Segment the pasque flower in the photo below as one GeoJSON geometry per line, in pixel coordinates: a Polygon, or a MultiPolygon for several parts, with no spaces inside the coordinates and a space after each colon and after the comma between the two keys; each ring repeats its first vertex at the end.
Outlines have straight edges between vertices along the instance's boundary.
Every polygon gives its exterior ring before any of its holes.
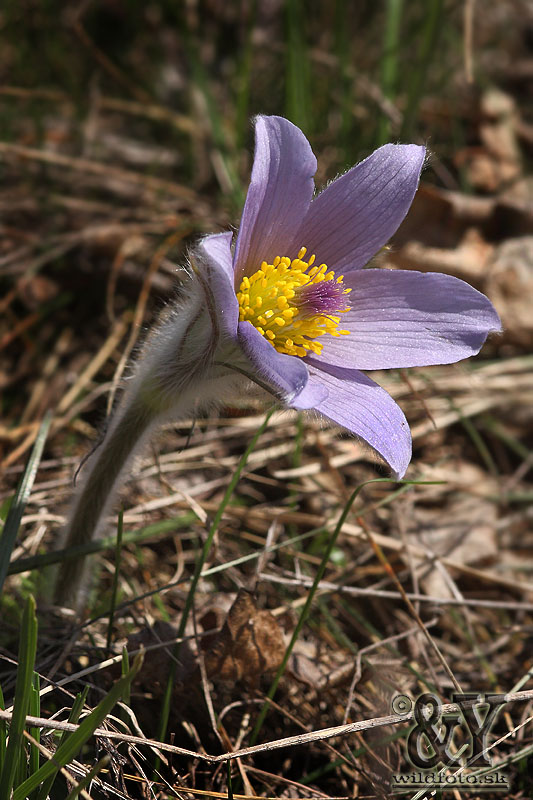
{"type": "Polygon", "coordinates": [[[365,441],[384,458],[398,477],[404,474],[411,458],[411,436],[403,412],[387,393],[361,371],[452,363],[477,353],[491,330],[500,330],[500,320],[489,299],[462,281],[449,275],[384,269],[362,269],[373,255],[387,242],[405,217],[416,191],[425,156],[424,146],[387,144],[314,195],[315,158],[304,133],[284,118],[258,116],[252,176],[234,249],[232,232],[209,236],[201,241],[193,258],[210,281],[220,323],[227,337],[249,361],[249,371],[289,406],[300,410],[313,408],[365,441]]]}
{"type": "MultiPolygon", "coordinates": [[[[416,191],[425,156],[423,146],[386,144],[314,196],[315,158],[304,133],[284,118],[259,116],[256,120],[256,145],[251,180],[236,241],[231,232],[207,236],[193,250],[181,300],[168,310],[148,337],[104,439],[73,502],[64,544],[70,547],[84,545],[98,534],[119,481],[129,461],[155,426],[168,419],[177,419],[225,398],[249,378],[292,409],[314,409],[365,441],[389,464],[395,476],[403,477],[411,458],[411,437],[404,414],[389,395],[361,371],[451,363],[477,353],[491,330],[500,330],[500,319],[487,298],[462,281],[443,274],[363,268],[395,232],[406,214],[416,191]]],[[[80,559],[63,563],[56,585],[56,600],[67,603],[78,594],[83,565],[80,559]]]]}

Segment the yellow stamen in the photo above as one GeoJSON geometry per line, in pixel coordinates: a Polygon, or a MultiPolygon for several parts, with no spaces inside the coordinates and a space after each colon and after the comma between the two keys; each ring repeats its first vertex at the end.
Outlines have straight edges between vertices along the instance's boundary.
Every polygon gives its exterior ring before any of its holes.
{"type": "MultiPolygon", "coordinates": [[[[319,355],[323,347],[322,343],[315,340],[327,333],[334,336],[350,334],[348,330],[339,328],[340,315],[349,310],[349,306],[332,308],[333,314],[310,310],[306,303],[303,288],[333,280],[339,287],[339,306],[343,305],[342,296],[351,292],[349,288],[340,289],[344,276],[338,276],[324,264],[313,266],[316,257],[312,254],[307,261],[303,260],[307,251],[303,246],[292,261],[286,256],[277,256],[270,265],[262,261],[260,268],[252,276],[243,278],[237,294],[240,321],[248,320],[273,346],[278,352],[301,357],[311,354],[319,355]]],[[[332,292],[324,287],[324,292],[332,292]]]]}

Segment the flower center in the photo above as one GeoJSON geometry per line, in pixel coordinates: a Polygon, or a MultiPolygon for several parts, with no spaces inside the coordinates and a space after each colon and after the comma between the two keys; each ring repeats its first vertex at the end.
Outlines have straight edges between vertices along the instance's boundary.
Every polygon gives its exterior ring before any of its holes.
{"type": "Polygon", "coordinates": [[[237,297],[239,304],[239,319],[250,321],[263,337],[268,340],[278,352],[303,357],[310,353],[321,354],[323,344],[314,340],[325,334],[336,336],[351,333],[347,330],[339,329],[340,315],[349,310],[344,296],[352,290],[343,286],[343,275],[338,277],[324,264],[314,266],[315,255],[311,256],[307,262],[303,260],[307,249],[302,246],[296,259],[291,260],[287,257],[276,257],[272,264],[262,263],[260,269],[251,276],[243,278],[237,297]]]}

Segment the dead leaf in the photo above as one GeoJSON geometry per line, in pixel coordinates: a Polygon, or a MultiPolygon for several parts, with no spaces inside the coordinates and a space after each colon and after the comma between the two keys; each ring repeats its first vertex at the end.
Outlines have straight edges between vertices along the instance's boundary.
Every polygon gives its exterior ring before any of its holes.
{"type": "Polygon", "coordinates": [[[521,155],[517,137],[517,130],[519,118],[513,99],[499,89],[492,88],[483,94],[480,101],[480,112],[482,119],[479,127],[480,147],[466,148],[458,153],[456,161],[466,168],[468,179],[472,186],[483,191],[494,193],[514,182],[521,175],[521,155]]]}
{"type": "Polygon", "coordinates": [[[417,269],[424,272],[431,271],[443,272],[479,285],[483,284],[487,274],[488,266],[494,251],[494,246],[485,241],[476,228],[468,228],[457,247],[451,249],[439,247],[429,247],[418,241],[413,241],[406,244],[398,254],[394,254],[393,259],[394,263],[403,268],[417,269]]]}
{"type": "Polygon", "coordinates": [[[505,336],[530,348],[533,342],[533,316],[531,312],[531,299],[533,295],[533,236],[524,236],[506,240],[495,250],[489,272],[488,293],[497,306],[502,319],[505,336]]]}
{"type": "Polygon", "coordinates": [[[205,657],[207,676],[214,681],[236,682],[242,680],[248,683],[255,683],[263,673],[274,671],[280,664],[285,651],[285,646],[282,633],[274,616],[268,611],[258,609],[251,593],[241,589],[229,611],[221,632],[215,639],[205,657]]]}

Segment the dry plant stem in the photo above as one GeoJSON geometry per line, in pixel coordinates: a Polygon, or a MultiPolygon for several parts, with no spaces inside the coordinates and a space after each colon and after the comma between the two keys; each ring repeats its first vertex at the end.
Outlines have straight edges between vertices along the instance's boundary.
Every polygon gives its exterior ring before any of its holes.
{"type": "MultiPolygon", "coordinates": [[[[194,757],[207,762],[218,763],[231,759],[239,758],[284,748],[303,745],[315,741],[322,741],[380,727],[407,723],[414,719],[413,710],[403,715],[395,714],[363,720],[342,725],[330,727],[269,741],[264,743],[217,755],[189,750],[170,744],[151,739],[98,728],[93,733],[100,738],[147,746],[165,752],[194,757]]],[[[26,715],[26,724],[48,730],[75,732],[79,725],[52,719],[48,719],[26,715]]],[[[506,703],[525,702],[533,700],[533,690],[503,694],[506,703]]],[[[461,709],[457,703],[443,704],[441,712],[443,716],[455,713],[465,708],[471,708],[476,704],[476,700],[463,702],[461,709]]],[[[10,722],[13,713],[0,709],[0,718],[10,722]]],[[[532,718],[529,717],[513,730],[524,727],[532,718]]],[[[507,738],[511,735],[507,733],[503,738],[507,738]]]]}
{"type": "Polygon", "coordinates": [[[475,0],[466,0],[464,7],[464,42],[463,46],[464,54],[464,66],[466,79],[468,83],[472,83],[474,79],[473,56],[474,21],[474,10],[475,0]]]}

